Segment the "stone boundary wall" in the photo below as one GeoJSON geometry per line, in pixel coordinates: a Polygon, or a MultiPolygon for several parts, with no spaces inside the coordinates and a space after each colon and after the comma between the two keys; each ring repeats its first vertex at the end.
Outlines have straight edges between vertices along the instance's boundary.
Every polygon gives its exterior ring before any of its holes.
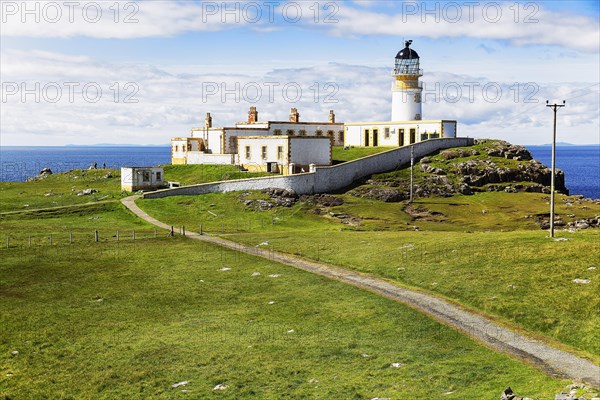
{"type": "MultiPolygon", "coordinates": [[[[307,194],[332,192],[351,185],[354,181],[376,173],[380,173],[393,170],[410,162],[411,146],[405,146],[333,166],[317,167],[315,172],[304,173],[284,176],[274,176],[215,182],[149,192],[143,194],[143,198],[160,198],[170,196],[207,194],[205,193],[251,190],[257,190],[276,187],[294,190],[297,194],[307,194]]],[[[473,138],[439,138],[413,144],[415,157],[418,158],[446,148],[469,146],[473,144],[473,138]]]]}

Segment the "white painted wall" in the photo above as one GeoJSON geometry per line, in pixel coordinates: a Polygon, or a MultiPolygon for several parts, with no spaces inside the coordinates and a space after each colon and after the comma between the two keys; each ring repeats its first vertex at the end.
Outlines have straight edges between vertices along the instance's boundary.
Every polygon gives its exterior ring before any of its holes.
{"type": "Polygon", "coordinates": [[[402,121],[422,119],[422,110],[421,95],[422,89],[418,88],[412,89],[400,89],[396,87],[396,82],[394,82],[392,89],[392,110],[391,117],[392,121],[402,121]]]}
{"type": "Polygon", "coordinates": [[[172,158],[184,158],[186,154],[185,150],[187,145],[187,140],[185,139],[181,139],[183,140],[172,140],[171,142],[171,146],[172,158]]]}
{"type": "Polygon", "coordinates": [[[288,162],[288,138],[283,136],[280,137],[266,136],[263,139],[262,137],[246,138],[242,137],[238,138],[238,157],[239,163],[247,167],[250,166],[256,166],[264,168],[268,162],[275,162],[280,165],[286,165],[288,162]],[[278,147],[283,146],[283,158],[278,160],[278,147]],[[246,146],[250,146],[250,157],[246,158],[246,146]],[[266,146],[266,157],[262,158],[262,147],[266,146]]]}
{"type": "Polygon", "coordinates": [[[202,152],[193,151],[187,153],[187,164],[209,164],[230,165],[234,164],[234,154],[210,154],[202,152]]]}
{"type": "Polygon", "coordinates": [[[369,146],[373,146],[372,137],[373,130],[377,129],[379,138],[378,143],[379,147],[407,145],[411,144],[410,139],[410,130],[415,129],[415,144],[421,141],[421,134],[436,134],[441,136],[442,130],[442,124],[444,124],[444,137],[456,137],[455,121],[427,120],[428,121],[384,122],[367,122],[358,124],[346,125],[347,134],[346,135],[345,146],[364,146],[364,132],[366,128],[371,132],[369,146]],[[386,138],[385,131],[388,127],[390,136],[386,138]],[[404,130],[402,142],[400,138],[402,134],[401,130],[404,130]]]}
{"type": "Polygon", "coordinates": [[[164,185],[164,173],[163,168],[159,167],[121,167],[121,185],[123,190],[137,190],[141,188],[155,188],[164,185]]]}
{"type": "Polygon", "coordinates": [[[294,138],[290,138],[290,144],[291,162],[297,165],[307,165],[311,164],[322,165],[331,165],[331,140],[328,138],[294,138]]]}
{"type": "Polygon", "coordinates": [[[455,121],[444,121],[443,124],[443,137],[454,138],[456,137],[457,131],[457,122],[455,121]]]}
{"type": "Polygon", "coordinates": [[[207,140],[208,138],[207,148],[210,153],[217,154],[221,154],[224,152],[222,146],[222,137],[224,133],[222,129],[211,129],[207,131],[207,140]]]}

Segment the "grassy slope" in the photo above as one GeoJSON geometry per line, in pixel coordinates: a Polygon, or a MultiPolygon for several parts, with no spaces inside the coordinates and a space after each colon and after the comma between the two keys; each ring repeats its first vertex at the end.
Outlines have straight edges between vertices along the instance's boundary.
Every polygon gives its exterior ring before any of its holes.
{"type": "Polygon", "coordinates": [[[28,183],[18,182],[0,182],[0,212],[63,206],[97,201],[114,200],[122,197],[120,186],[120,171],[99,169],[86,171],[78,170],[52,175],[45,179],[28,183]],[[98,193],[85,196],[77,196],[77,192],[89,188],[97,189],[98,193]],[[104,178],[108,171],[112,174],[112,178],[104,178]]]}
{"type": "Polygon", "coordinates": [[[352,147],[346,150],[345,151],[343,146],[332,146],[332,157],[334,164],[349,161],[360,158],[370,155],[393,149],[393,147],[370,147],[366,148],[352,147]]]}
{"type": "Polygon", "coordinates": [[[495,398],[508,384],[535,398],[548,398],[565,384],[517,361],[491,351],[416,312],[381,297],[330,280],[256,258],[177,238],[90,245],[39,247],[33,251],[2,251],[0,298],[2,335],[0,341],[0,396],[15,399],[44,398],[176,398],[185,388],[193,398],[281,398],[282,393],[295,398],[495,398]],[[188,386],[173,389],[172,383],[189,380],[188,386]],[[228,385],[227,391],[212,391],[217,384],[228,385]],[[395,362],[406,364],[399,369],[389,366],[395,362]],[[225,265],[233,270],[219,271],[225,265]]]}

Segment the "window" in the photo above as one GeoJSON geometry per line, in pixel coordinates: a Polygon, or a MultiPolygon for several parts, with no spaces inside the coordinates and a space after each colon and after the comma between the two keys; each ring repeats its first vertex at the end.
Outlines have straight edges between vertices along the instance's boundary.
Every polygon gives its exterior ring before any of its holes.
{"type": "Polygon", "coordinates": [[[277,158],[278,160],[282,160],[283,158],[284,147],[282,146],[278,146],[277,151],[277,158]]]}
{"type": "Polygon", "coordinates": [[[317,130],[316,132],[316,136],[323,136],[323,131],[321,130],[317,130]]]}
{"type": "Polygon", "coordinates": [[[286,132],[286,134],[290,136],[294,136],[295,135],[295,131],[291,129],[288,129],[286,132]]]}
{"type": "Polygon", "coordinates": [[[299,135],[302,136],[306,136],[306,130],[302,129],[300,130],[299,131],[299,135]]]}
{"type": "Polygon", "coordinates": [[[333,130],[329,130],[328,132],[327,130],[327,134],[332,140],[334,137],[334,132],[333,130]]]}
{"type": "Polygon", "coordinates": [[[161,172],[156,172],[156,179],[157,181],[161,181],[161,172]]]}
{"type": "Polygon", "coordinates": [[[275,129],[273,134],[278,136],[282,134],[282,130],[280,129],[275,129]]]}
{"type": "Polygon", "coordinates": [[[143,182],[150,182],[150,171],[143,171],[142,174],[142,178],[143,182]]]}
{"type": "Polygon", "coordinates": [[[264,161],[267,157],[267,146],[262,146],[261,149],[261,157],[264,161]]]}
{"type": "Polygon", "coordinates": [[[187,146],[187,150],[190,151],[192,150],[192,146],[190,142],[187,146]]]}
{"type": "Polygon", "coordinates": [[[342,143],[344,142],[344,131],[339,131],[338,134],[338,141],[342,143]]]}
{"type": "Polygon", "coordinates": [[[245,146],[245,157],[246,159],[250,159],[251,157],[251,153],[250,146],[245,146]]]}
{"type": "Polygon", "coordinates": [[[385,127],[384,132],[384,137],[387,139],[391,138],[390,137],[390,129],[389,127],[385,127]]]}
{"type": "Polygon", "coordinates": [[[178,152],[178,145],[175,145],[174,147],[174,151],[177,152],[178,152]]]}

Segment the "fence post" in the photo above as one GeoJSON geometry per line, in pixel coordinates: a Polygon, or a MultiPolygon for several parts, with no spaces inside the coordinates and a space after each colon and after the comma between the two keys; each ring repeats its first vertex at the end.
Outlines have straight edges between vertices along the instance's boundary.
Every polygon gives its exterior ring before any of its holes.
{"type": "Polygon", "coordinates": [[[199,230],[199,234],[202,235],[203,235],[203,226],[201,223],[199,227],[200,228],[199,230]]]}
{"type": "Polygon", "coordinates": [[[94,232],[95,238],[95,242],[98,242],[99,240],[99,235],[98,230],[95,230],[95,234],[94,232]]]}
{"type": "Polygon", "coordinates": [[[170,230],[169,236],[172,237],[174,236],[174,227],[172,226],[171,225],[170,230]]]}
{"type": "Polygon", "coordinates": [[[116,234],[116,240],[119,241],[120,239],[119,232],[117,229],[116,234]]]}
{"type": "Polygon", "coordinates": [[[182,226],[182,236],[186,236],[185,227],[186,226],[182,226]]]}
{"type": "Polygon", "coordinates": [[[158,237],[157,236],[157,230],[158,229],[154,228],[154,238],[158,237]]]}
{"type": "Polygon", "coordinates": [[[133,228],[132,233],[132,239],[135,240],[136,238],[135,228],[134,230],[133,228]]]}
{"type": "Polygon", "coordinates": [[[6,240],[6,244],[7,250],[10,246],[10,240],[8,236],[7,236],[6,240]]]}
{"type": "Polygon", "coordinates": [[[28,242],[30,248],[31,246],[31,235],[28,236],[28,242]]]}
{"type": "Polygon", "coordinates": [[[52,233],[50,233],[49,240],[50,246],[52,246],[53,242],[52,233]]]}
{"type": "Polygon", "coordinates": [[[221,227],[221,233],[224,233],[224,225],[222,222],[221,227]]]}

